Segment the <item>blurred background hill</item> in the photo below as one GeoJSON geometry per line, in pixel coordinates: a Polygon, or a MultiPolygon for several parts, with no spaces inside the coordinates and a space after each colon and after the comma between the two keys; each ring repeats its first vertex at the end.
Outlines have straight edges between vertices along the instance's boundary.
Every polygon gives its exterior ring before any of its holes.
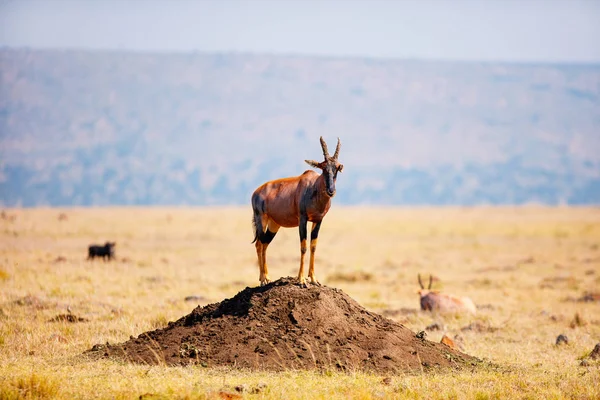
{"type": "Polygon", "coordinates": [[[0,203],[5,206],[136,205],[186,205],[247,204],[253,190],[266,180],[300,174],[309,167],[302,160],[322,158],[318,137],[323,135],[333,148],[337,137],[341,137],[344,173],[339,176],[337,202],[343,204],[407,205],[543,204],[600,204],[600,63],[576,62],[438,61],[424,58],[327,55],[299,55],[253,51],[151,51],[147,49],[104,50],[95,48],[72,50],[4,46],[0,51],[0,203]]]}
{"type": "Polygon", "coordinates": [[[334,146],[338,135],[342,141],[341,159],[346,168],[339,180],[339,201],[348,204],[509,204],[530,202],[579,204],[600,202],[600,66],[556,65],[522,65],[494,63],[414,61],[233,54],[145,54],[121,52],[3,49],[0,53],[0,120],[2,159],[0,188],[4,205],[213,204],[245,204],[254,188],[265,180],[302,173],[307,167],[302,160],[322,158],[318,138],[321,134],[334,146]]]}

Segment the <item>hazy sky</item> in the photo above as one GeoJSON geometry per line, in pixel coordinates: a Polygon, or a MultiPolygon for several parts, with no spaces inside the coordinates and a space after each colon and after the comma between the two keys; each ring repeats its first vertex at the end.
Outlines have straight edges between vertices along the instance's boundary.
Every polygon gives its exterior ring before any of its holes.
{"type": "Polygon", "coordinates": [[[0,46],[47,48],[123,49],[159,51],[249,52],[299,54],[476,60],[563,62],[600,62],[600,0],[348,0],[344,1],[322,0],[198,0],[145,1],[141,0],[0,0],[0,46]]]}

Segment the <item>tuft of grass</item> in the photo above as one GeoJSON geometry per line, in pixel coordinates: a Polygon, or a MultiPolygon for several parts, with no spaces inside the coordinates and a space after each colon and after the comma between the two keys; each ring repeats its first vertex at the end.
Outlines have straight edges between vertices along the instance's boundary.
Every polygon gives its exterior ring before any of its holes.
{"type": "Polygon", "coordinates": [[[167,316],[163,314],[159,314],[152,319],[150,323],[151,329],[157,329],[166,327],[169,321],[168,317],[167,316]]]}
{"type": "Polygon", "coordinates": [[[0,281],[6,281],[10,278],[10,274],[2,268],[0,268],[0,281]]]}
{"type": "Polygon", "coordinates": [[[16,399],[53,399],[57,398],[60,392],[60,385],[58,381],[53,378],[46,376],[42,376],[36,373],[32,373],[28,375],[15,377],[16,378],[6,380],[0,387],[0,398],[8,400],[16,399]]]}

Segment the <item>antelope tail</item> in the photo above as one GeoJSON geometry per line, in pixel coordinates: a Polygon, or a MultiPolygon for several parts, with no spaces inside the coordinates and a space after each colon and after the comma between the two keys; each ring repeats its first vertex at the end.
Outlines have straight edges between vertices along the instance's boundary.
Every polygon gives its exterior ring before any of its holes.
{"type": "Polygon", "coordinates": [[[261,233],[262,231],[262,223],[260,217],[260,216],[253,215],[252,224],[254,231],[254,238],[252,242],[250,243],[255,243],[259,238],[260,231],[261,233]]]}
{"type": "Polygon", "coordinates": [[[252,196],[251,203],[252,201],[253,217],[252,222],[254,230],[254,240],[251,242],[254,243],[259,239],[264,232],[264,228],[262,224],[262,219],[261,217],[264,212],[265,206],[264,200],[260,196],[255,193],[252,196]]]}

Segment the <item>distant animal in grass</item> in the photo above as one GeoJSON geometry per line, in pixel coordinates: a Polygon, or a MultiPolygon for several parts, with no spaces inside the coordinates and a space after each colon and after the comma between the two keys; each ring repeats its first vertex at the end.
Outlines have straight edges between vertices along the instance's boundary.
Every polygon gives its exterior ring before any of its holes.
{"type": "Polygon", "coordinates": [[[307,250],[307,223],[312,222],[310,237],[310,260],[308,276],[311,284],[320,285],[314,274],[314,264],[318,235],[321,224],[331,205],[331,200],[337,191],[335,185],[338,172],[343,171],[343,165],[338,162],[340,142],[339,137],[334,155],[330,156],[325,140],[321,136],[320,141],[323,152],[324,160],[320,162],[309,160],[305,160],[311,167],[322,170],[321,174],[308,170],[299,176],[273,180],[265,183],[254,191],[251,200],[253,210],[254,240],[260,272],[259,278],[261,286],[270,282],[266,258],[266,250],[278,231],[282,227],[299,227],[300,245],[300,265],[297,279],[301,285],[306,286],[306,280],[304,276],[304,256],[307,250]]]}
{"type": "Polygon", "coordinates": [[[422,310],[444,313],[467,313],[476,314],[476,306],[470,298],[466,297],[460,297],[431,290],[433,278],[430,274],[428,287],[426,290],[423,284],[419,273],[418,278],[418,282],[421,289],[417,292],[420,296],[420,306],[422,310]]]}
{"type": "Polygon", "coordinates": [[[115,242],[107,242],[103,245],[97,245],[93,244],[88,247],[88,260],[92,260],[96,257],[101,257],[105,261],[109,261],[114,258],[114,248],[116,244],[115,242]]]}
{"type": "Polygon", "coordinates": [[[14,222],[16,219],[16,215],[14,214],[9,214],[4,210],[1,211],[0,216],[1,219],[6,220],[10,222],[14,222]]]}

